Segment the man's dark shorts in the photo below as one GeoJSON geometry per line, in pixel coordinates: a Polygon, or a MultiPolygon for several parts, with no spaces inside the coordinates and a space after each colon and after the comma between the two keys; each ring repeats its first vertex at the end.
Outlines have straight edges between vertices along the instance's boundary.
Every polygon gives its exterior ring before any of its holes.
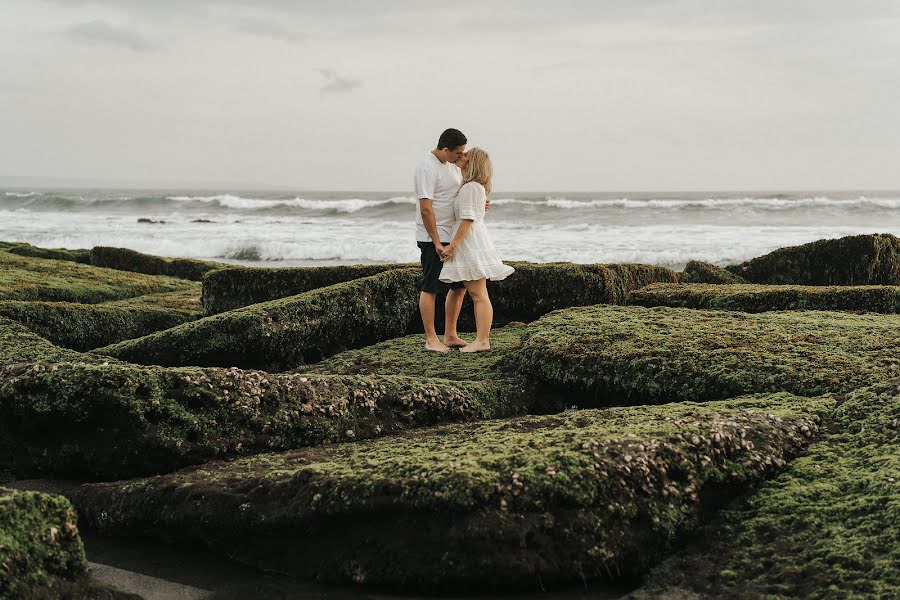
{"type": "Polygon", "coordinates": [[[464,282],[442,283],[438,280],[443,264],[434,246],[433,242],[428,242],[416,242],[421,252],[421,262],[423,270],[423,276],[420,285],[421,291],[428,293],[436,293],[442,290],[464,288],[464,282]]]}

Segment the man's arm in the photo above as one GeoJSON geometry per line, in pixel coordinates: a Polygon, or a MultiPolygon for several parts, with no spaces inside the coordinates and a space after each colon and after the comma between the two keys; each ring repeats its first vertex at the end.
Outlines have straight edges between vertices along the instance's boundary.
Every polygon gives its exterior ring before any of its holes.
{"type": "Polygon", "coordinates": [[[423,223],[434,244],[436,250],[440,255],[444,248],[440,240],[436,225],[436,221],[432,204],[432,199],[428,198],[420,198],[419,201],[421,215],[423,223]]]}

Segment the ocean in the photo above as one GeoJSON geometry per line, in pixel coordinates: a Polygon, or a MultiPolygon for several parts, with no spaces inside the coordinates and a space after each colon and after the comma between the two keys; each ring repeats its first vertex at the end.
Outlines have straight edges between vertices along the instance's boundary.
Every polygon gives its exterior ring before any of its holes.
{"type": "MultiPolygon", "coordinates": [[[[97,245],[124,247],[162,256],[201,258],[258,266],[320,265],[418,261],[414,235],[415,197],[405,193],[361,192],[319,192],[132,190],[50,190],[0,189],[0,241],[21,241],[44,247],[89,248],[97,245]]],[[[814,192],[494,193],[486,224],[501,255],[507,260],[590,263],[636,262],[682,268],[688,260],[699,259],[722,265],[740,262],[785,246],[861,233],[889,233],[900,236],[900,192],[814,192]]]]}

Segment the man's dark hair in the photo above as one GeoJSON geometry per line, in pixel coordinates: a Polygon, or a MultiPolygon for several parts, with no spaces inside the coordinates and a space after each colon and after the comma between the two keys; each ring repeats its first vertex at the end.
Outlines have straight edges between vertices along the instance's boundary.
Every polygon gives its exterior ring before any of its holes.
{"type": "Polygon", "coordinates": [[[467,144],[467,138],[459,129],[449,128],[444,131],[441,135],[438,142],[437,148],[442,149],[446,148],[451,150],[467,144]]]}

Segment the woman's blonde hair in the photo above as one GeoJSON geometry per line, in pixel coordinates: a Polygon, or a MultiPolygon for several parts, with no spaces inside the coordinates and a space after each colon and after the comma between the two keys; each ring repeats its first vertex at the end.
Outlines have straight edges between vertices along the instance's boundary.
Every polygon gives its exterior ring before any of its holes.
{"type": "Polygon", "coordinates": [[[484,186],[487,193],[491,194],[492,170],[492,165],[490,157],[485,150],[475,147],[466,152],[469,161],[463,172],[463,184],[473,181],[479,182],[484,186]]]}

